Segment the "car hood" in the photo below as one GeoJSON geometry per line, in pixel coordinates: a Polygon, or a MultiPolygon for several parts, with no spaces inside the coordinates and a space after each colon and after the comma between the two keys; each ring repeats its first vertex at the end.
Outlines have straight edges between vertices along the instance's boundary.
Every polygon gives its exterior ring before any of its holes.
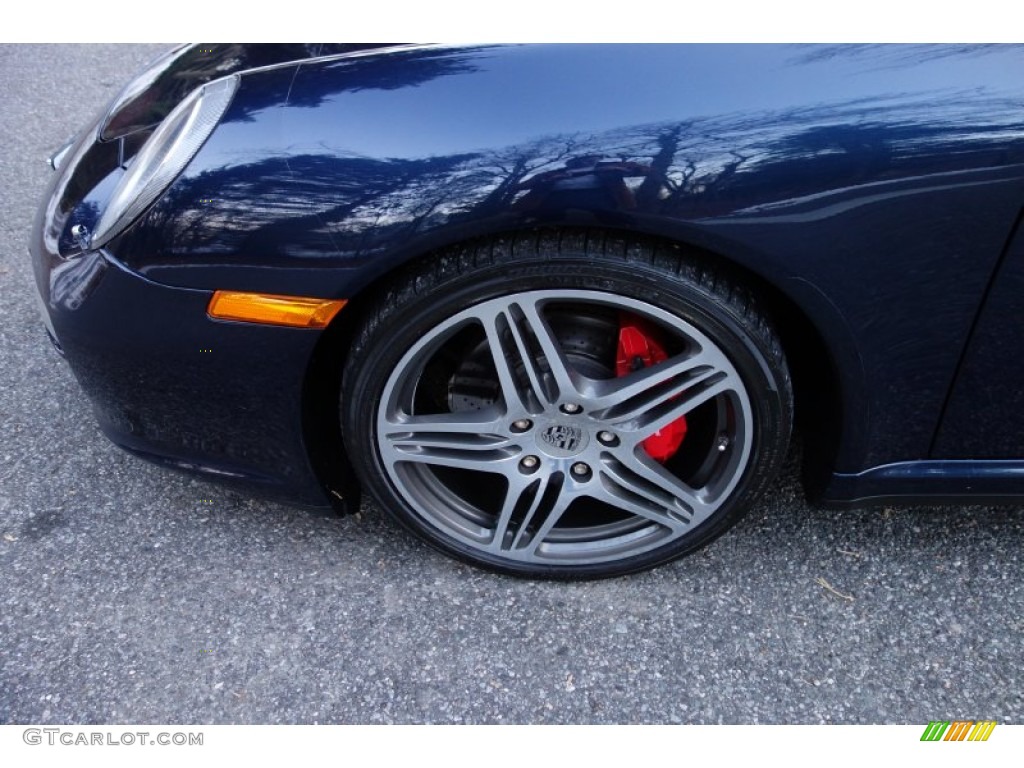
{"type": "Polygon", "coordinates": [[[108,141],[150,128],[160,123],[180,101],[196,88],[209,81],[235,73],[322,57],[384,47],[392,44],[340,44],[299,43],[295,44],[191,44],[177,47],[160,57],[130,83],[113,102],[102,122],[99,134],[101,140],[108,141]]]}

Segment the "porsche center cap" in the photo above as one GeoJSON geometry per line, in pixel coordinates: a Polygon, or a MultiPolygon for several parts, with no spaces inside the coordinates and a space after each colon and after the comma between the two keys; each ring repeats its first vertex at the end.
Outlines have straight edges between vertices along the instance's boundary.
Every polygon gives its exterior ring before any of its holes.
{"type": "Polygon", "coordinates": [[[582,428],[569,424],[552,424],[538,433],[538,443],[541,450],[551,456],[559,458],[573,456],[584,450],[589,442],[589,436],[582,428]]]}

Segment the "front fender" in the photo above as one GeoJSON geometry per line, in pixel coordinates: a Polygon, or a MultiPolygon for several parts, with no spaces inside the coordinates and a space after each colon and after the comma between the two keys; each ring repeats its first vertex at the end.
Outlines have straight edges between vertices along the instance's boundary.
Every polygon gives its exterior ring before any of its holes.
{"type": "Polygon", "coordinates": [[[467,238],[542,226],[580,226],[647,234],[688,244],[752,273],[796,304],[824,339],[844,383],[844,448],[837,463],[845,471],[926,455],[942,406],[984,289],[1024,198],[1021,48],[1005,46],[566,46],[410,47],[339,56],[244,75],[235,103],[208,143],[158,204],[111,248],[119,258],[154,281],[196,288],[223,288],[350,298],[409,260],[467,238]]]}

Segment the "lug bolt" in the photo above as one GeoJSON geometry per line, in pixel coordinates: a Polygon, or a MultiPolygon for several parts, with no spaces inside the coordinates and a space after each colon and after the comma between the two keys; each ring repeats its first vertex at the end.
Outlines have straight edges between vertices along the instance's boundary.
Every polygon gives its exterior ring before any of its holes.
{"type": "Polygon", "coordinates": [[[611,446],[616,444],[617,440],[616,436],[612,433],[608,431],[600,431],[597,436],[599,441],[605,445],[611,446]]]}
{"type": "Polygon", "coordinates": [[[729,446],[731,441],[727,436],[723,435],[717,439],[716,447],[719,452],[725,452],[729,446]]]}
{"type": "Polygon", "coordinates": [[[527,455],[521,460],[520,465],[521,469],[525,471],[532,471],[536,469],[539,463],[538,457],[533,455],[527,455]]]}
{"type": "Polygon", "coordinates": [[[513,429],[519,432],[524,432],[528,430],[532,427],[532,422],[527,419],[521,419],[514,421],[512,425],[513,429]]]}
{"type": "Polygon", "coordinates": [[[561,406],[562,411],[567,414],[574,414],[578,413],[582,410],[581,406],[575,403],[566,403],[561,406]]]}
{"type": "Polygon", "coordinates": [[[582,462],[578,462],[573,464],[571,468],[571,472],[575,475],[579,477],[583,477],[590,474],[590,469],[588,465],[582,462]]]}

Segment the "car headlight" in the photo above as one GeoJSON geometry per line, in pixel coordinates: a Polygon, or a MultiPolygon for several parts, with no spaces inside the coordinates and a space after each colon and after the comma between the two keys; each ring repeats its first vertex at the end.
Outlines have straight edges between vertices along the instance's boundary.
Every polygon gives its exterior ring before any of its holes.
{"type": "MultiPolygon", "coordinates": [[[[189,53],[190,46],[182,45],[165,53],[154,61],[121,91],[117,98],[109,105],[106,115],[100,124],[98,134],[101,141],[112,141],[128,134],[154,126],[172,111],[176,101],[165,101],[165,93],[172,99],[175,89],[156,89],[157,83],[179,59],[189,53]],[[154,90],[157,90],[156,100],[154,104],[154,90]]],[[[176,95],[178,99],[187,95],[187,91],[176,95]]]]}
{"type": "Polygon", "coordinates": [[[160,196],[196,154],[213,131],[230,104],[238,84],[238,76],[232,75],[206,84],[195,90],[174,109],[148,139],[116,186],[89,242],[89,247],[98,248],[120,233],[160,196]]]}

